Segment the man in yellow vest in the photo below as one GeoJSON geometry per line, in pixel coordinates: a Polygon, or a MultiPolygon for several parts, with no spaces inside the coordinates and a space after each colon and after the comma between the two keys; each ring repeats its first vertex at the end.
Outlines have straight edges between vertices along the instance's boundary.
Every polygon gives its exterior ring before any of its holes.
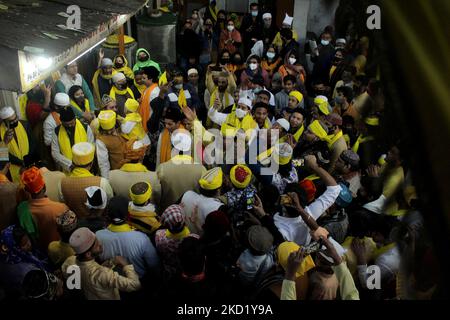
{"type": "Polygon", "coordinates": [[[107,179],[95,176],[91,172],[92,166],[95,154],[95,145],[89,142],[76,143],[72,148],[73,159],[73,168],[68,177],[62,179],[59,185],[59,195],[60,201],[64,202],[80,219],[89,215],[89,211],[85,204],[87,196],[85,189],[92,186],[97,186],[103,189],[107,193],[108,199],[113,197],[113,191],[107,179]]]}
{"type": "Polygon", "coordinates": [[[36,150],[31,131],[27,124],[21,122],[13,108],[9,106],[5,106],[0,111],[0,118],[2,121],[0,127],[0,141],[4,143],[8,150],[10,166],[9,171],[13,182],[20,183],[20,168],[24,166],[24,159],[29,156],[32,160],[36,158],[36,150]]]}
{"type": "Polygon", "coordinates": [[[117,125],[116,114],[113,110],[104,110],[99,113],[98,117],[100,126],[99,133],[97,137],[96,144],[97,158],[100,170],[101,176],[108,179],[110,170],[120,169],[124,163],[129,162],[125,159],[126,145],[126,139],[122,137],[120,130],[117,125]]]}
{"type": "Polygon", "coordinates": [[[56,163],[64,172],[69,173],[73,169],[72,156],[72,146],[81,142],[86,142],[95,143],[94,136],[89,126],[84,124],[75,118],[75,113],[71,107],[65,107],[60,112],[61,125],[56,127],[52,138],[51,150],[52,156],[56,163]]]}

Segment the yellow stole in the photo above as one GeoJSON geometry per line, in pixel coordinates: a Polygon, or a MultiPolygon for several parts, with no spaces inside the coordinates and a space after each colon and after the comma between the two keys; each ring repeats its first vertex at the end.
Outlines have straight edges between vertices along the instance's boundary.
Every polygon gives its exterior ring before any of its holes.
{"type": "Polygon", "coordinates": [[[118,225],[110,224],[107,229],[112,232],[128,232],[133,231],[136,229],[126,223],[125,223],[121,225],[118,225]]]}
{"type": "Polygon", "coordinates": [[[170,239],[173,239],[180,240],[186,237],[190,234],[190,230],[185,226],[183,230],[180,232],[175,234],[170,232],[167,228],[166,231],[166,237],[170,239]]]}
{"type": "Polygon", "coordinates": [[[126,95],[127,93],[134,99],[135,99],[134,95],[131,89],[129,88],[128,88],[124,90],[120,90],[118,89],[114,86],[112,86],[110,93],[110,97],[116,100],[116,95],[126,95]]]}
{"type": "Polygon", "coordinates": [[[140,140],[144,138],[146,134],[142,125],[142,118],[140,114],[138,113],[128,113],[124,119],[123,118],[123,122],[133,122],[137,123],[135,125],[129,134],[122,134],[123,137],[128,140],[135,138],[138,140],[140,140]]]}
{"type": "Polygon", "coordinates": [[[298,142],[300,138],[304,131],[304,126],[302,123],[302,126],[295,132],[293,136],[296,142],[298,142]]]}
{"type": "MultiPolygon", "coordinates": [[[[21,122],[19,121],[17,126],[14,130],[16,137],[11,140],[8,144],[8,149],[9,153],[23,161],[24,156],[28,155],[29,151],[29,142],[28,138],[27,133],[21,122]]],[[[20,182],[20,166],[11,164],[9,168],[13,182],[18,183],[20,182]]],[[[0,126],[0,133],[1,139],[3,142],[7,129],[4,122],[0,126]]]]}
{"type": "Polygon", "coordinates": [[[341,131],[340,131],[336,134],[333,136],[334,135],[329,135],[327,141],[328,143],[328,147],[331,149],[335,142],[336,143],[343,135],[342,129],[341,131]]]}
{"type": "Polygon", "coordinates": [[[210,13],[214,21],[217,21],[217,16],[218,10],[216,6],[214,9],[210,6],[208,6],[209,10],[210,13]]]}
{"type": "Polygon", "coordinates": [[[167,77],[167,73],[166,71],[160,76],[158,84],[160,86],[162,86],[168,83],[167,77]]]}
{"type": "Polygon", "coordinates": [[[136,88],[137,88],[141,95],[143,94],[147,87],[145,86],[147,85],[139,85],[134,79],[134,84],[136,88]]]}
{"type": "Polygon", "coordinates": [[[232,113],[231,113],[227,116],[226,121],[222,124],[221,128],[221,132],[224,136],[227,129],[243,129],[246,134],[246,135],[248,139],[253,129],[257,128],[257,124],[253,118],[250,114],[245,115],[243,119],[241,120],[237,117],[235,112],[235,108],[234,106],[232,113]]]}
{"type": "Polygon", "coordinates": [[[72,170],[72,171],[69,175],[69,177],[81,177],[79,178],[86,177],[90,177],[94,176],[90,171],[84,168],[77,167],[72,170]]]}
{"type": "MultiPolygon", "coordinates": [[[[211,93],[210,102],[210,106],[212,106],[213,105],[216,98],[217,94],[219,94],[219,98],[220,98],[220,94],[218,90],[218,87],[216,86],[212,94],[211,93]]],[[[225,106],[223,106],[223,109],[227,108],[230,104],[229,98],[229,94],[226,90],[224,94],[225,96],[225,106]]]]}
{"type": "Polygon", "coordinates": [[[94,92],[94,95],[97,101],[98,105],[101,105],[102,99],[101,95],[100,97],[100,92],[98,82],[98,78],[99,76],[103,78],[108,80],[112,78],[117,72],[114,68],[111,75],[103,75],[101,72],[101,68],[99,68],[94,74],[92,81],[93,88],[94,92]]]}
{"type": "MultiPolygon", "coordinates": [[[[71,99],[70,102],[71,106],[72,106],[78,110],[82,113],[84,112],[81,108],[75,101],[71,99]]],[[[84,100],[85,104],[85,111],[89,112],[91,111],[90,109],[90,105],[88,99],[86,99],[84,100]]]]}
{"type": "Polygon", "coordinates": [[[389,244],[384,246],[380,248],[375,250],[374,253],[374,257],[372,258],[376,259],[383,254],[392,249],[397,245],[395,243],[391,243],[389,244]]]}
{"type": "MultiPolygon", "coordinates": [[[[72,145],[71,145],[69,137],[65,128],[62,124],[60,128],[58,135],[58,140],[60,149],[62,154],[67,158],[71,160],[72,160],[72,145]]],[[[87,134],[86,130],[78,119],[76,120],[75,131],[74,144],[80,143],[81,142],[87,142],[87,134]]]]}
{"type": "Polygon", "coordinates": [[[353,146],[352,149],[356,154],[358,152],[360,144],[370,141],[374,140],[374,137],[370,136],[366,137],[363,137],[363,135],[360,135],[357,139],[357,140],[353,146]]]}
{"type": "Polygon", "coordinates": [[[125,163],[120,169],[121,171],[130,172],[148,172],[148,170],[143,164],[139,163],[125,163]]]}
{"type": "Polygon", "coordinates": [[[186,107],[187,107],[187,101],[184,89],[181,89],[178,96],[178,104],[180,107],[182,109],[186,107]]]}

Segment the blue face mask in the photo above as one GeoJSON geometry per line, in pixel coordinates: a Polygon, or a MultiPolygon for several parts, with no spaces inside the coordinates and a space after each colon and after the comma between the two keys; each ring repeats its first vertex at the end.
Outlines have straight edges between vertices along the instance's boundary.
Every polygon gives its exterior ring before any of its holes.
{"type": "Polygon", "coordinates": [[[251,11],[251,15],[254,17],[257,17],[258,15],[258,11],[251,11]]]}
{"type": "Polygon", "coordinates": [[[324,46],[325,46],[329,45],[330,41],[328,40],[321,40],[321,44],[324,46]]]}

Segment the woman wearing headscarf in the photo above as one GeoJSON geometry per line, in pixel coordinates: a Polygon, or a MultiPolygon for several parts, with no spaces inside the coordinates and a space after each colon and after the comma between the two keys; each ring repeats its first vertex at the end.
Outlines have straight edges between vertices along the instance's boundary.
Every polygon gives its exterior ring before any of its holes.
{"type": "Polygon", "coordinates": [[[89,100],[85,96],[84,92],[81,86],[75,85],[70,88],[68,93],[70,100],[71,107],[74,112],[77,119],[84,122],[88,125],[94,118],[94,111],[96,110],[95,105],[90,105],[89,100]]]}
{"type": "Polygon", "coordinates": [[[294,50],[290,50],[286,55],[284,59],[284,64],[279,68],[278,72],[283,80],[284,76],[291,75],[297,78],[297,83],[305,83],[306,73],[303,67],[299,62],[297,58],[298,57],[298,53],[294,50]]]}
{"type": "Polygon", "coordinates": [[[118,72],[122,72],[126,77],[128,82],[132,82],[134,79],[134,75],[133,70],[129,67],[128,62],[128,61],[124,55],[119,54],[114,57],[113,61],[114,65],[114,69],[118,72]]]}
{"type": "Polygon", "coordinates": [[[266,87],[270,87],[270,84],[269,75],[266,70],[264,70],[261,66],[261,59],[259,56],[255,55],[251,55],[247,60],[247,68],[242,72],[240,80],[241,80],[241,86],[245,88],[248,88],[249,83],[250,79],[254,78],[257,75],[261,76],[264,80],[264,86],[266,87]]]}
{"type": "Polygon", "coordinates": [[[263,56],[261,66],[269,75],[270,80],[271,80],[273,76],[277,71],[279,67],[282,63],[282,59],[281,58],[278,54],[276,47],[273,45],[269,45],[264,57],[263,56]]]}

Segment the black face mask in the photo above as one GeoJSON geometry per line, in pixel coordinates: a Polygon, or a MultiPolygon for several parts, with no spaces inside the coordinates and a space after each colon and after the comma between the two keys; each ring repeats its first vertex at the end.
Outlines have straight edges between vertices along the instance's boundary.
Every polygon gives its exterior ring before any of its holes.
{"type": "Polygon", "coordinates": [[[139,57],[139,61],[143,62],[148,60],[148,57],[146,56],[144,57],[139,57]]]}
{"type": "Polygon", "coordinates": [[[127,88],[127,84],[123,84],[119,85],[116,85],[119,90],[125,90],[127,88]]]}
{"type": "Polygon", "coordinates": [[[238,59],[236,58],[233,60],[234,64],[238,65],[242,64],[242,59],[240,58],[238,59]]]}
{"type": "Polygon", "coordinates": [[[12,129],[16,128],[18,125],[18,121],[12,121],[14,122],[9,122],[9,128],[12,129]]]}
{"type": "Polygon", "coordinates": [[[116,63],[115,66],[115,68],[119,68],[123,67],[124,64],[122,63],[123,64],[116,63]]]}

